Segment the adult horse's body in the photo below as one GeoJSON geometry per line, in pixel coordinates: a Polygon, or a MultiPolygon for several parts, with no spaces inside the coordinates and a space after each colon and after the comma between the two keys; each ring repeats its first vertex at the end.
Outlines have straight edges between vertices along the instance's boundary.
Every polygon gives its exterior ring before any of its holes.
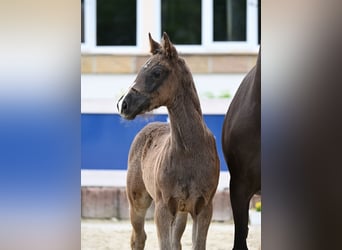
{"type": "Polygon", "coordinates": [[[185,63],[180,57],[165,32],[161,44],[157,43],[149,36],[152,56],[141,69],[133,85],[129,90],[118,102],[118,107],[122,116],[127,119],[134,119],[136,115],[152,110],[160,106],[166,106],[169,114],[170,123],[151,123],[141,130],[134,139],[129,152],[127,179],[127,193],[130,205],[130,216],[133,229],[131,240],[131,249],[144,249],[146,235],[144,229],[145,214],[153,199],[155,203],[155,220],[157,227],[160,249],[164,250],[175,249],[181,249],[180,240],[186,226],[187,214],[190,213],[193,219],[193,249],[205,249],[207,233],[212,215],[212,200],[217,188],[219,173],[219,160],[216,149],[214,137],[205,124],[203,119],[199,101],[191,73],[185,63]]]}
{"type": "Polygon", "coordinates": [[[252,196],[257,192],[261,190],[261,160],[260,155],[261,105],[261,88],[260,61],[261,55],[259,50],[257,64],[251,69],[243,80],[232,101],[225,117],[222,134],[222,142],[223,152],[231,175],[230,186],[230,195],[234,221],[235,225],[234,250],[247,249],[246,239],[248,234],[248,217],[249,203],[252,196]]]}

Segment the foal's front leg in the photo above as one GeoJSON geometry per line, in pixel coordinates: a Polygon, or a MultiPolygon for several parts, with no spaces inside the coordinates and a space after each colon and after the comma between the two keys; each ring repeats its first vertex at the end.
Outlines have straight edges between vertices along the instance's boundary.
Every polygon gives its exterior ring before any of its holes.
{"type": "Polygon", "coordinates": [[[159,243],[160,250],[173,250],[172,247],[172,225],[175,218],[175,217],[171,212],[167,205],[162,203],[164,202],[160,201],[155,203],[155,221],[157,226],[157,230],[159,243]]]}
{"type": "Polygon", "coordinates": [[[193,226],[192,237],[193,249],[196,250],[205,250],[206,248],[206,243],[207,235],[212,216],[213,210],[212,203],[210,202],[207,206],[203,207],[199,214],[193,216],[193,226]]]}
{"type": "Polygon", "coordinates": [[[139,189],[133,187],[129,183],[127,186],[127,192],[128,198],[130,205],[130,218],[133,229],[131,237],[131,250],[143,250],[145,245],[146,238],[146,234],[144,228],[145,217],[147,209],[151,206],[152,199],[142,185],[139,189]]]}

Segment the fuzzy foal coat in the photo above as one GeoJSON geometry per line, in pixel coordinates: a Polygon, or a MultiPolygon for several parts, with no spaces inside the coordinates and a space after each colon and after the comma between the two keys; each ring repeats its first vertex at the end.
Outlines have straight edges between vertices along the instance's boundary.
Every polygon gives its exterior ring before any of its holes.
{"type": "Polygon", "coordinates": [[[148,125],[137,134],[130,148],[128,163],[127,184],[127,193],[130,205],[130,214],[133,231],[131,241],[131,249],[144,249],[146,235],[144,229],[144,219],[147,209],[151,204],[153,198],[155,202],[155,220],[157,227],[160,249],[181,249],[180,239],[184,231],[188,212],[193,218],[193,249],[205,249],[207,233],[212,215],[212,200],[218,184],[219,170],[219,161],[214,137],[205,124],[203,119],[199,101],[191,73],[183,60],[178,55],[176,51],[165,32],[161,45],[150,38],[151,51],[153,55],[141,69],[134,84],[119,105],[124,109],[120,112],[125,118],[134,119],[136,113],[142,113],[163,105],[167,107],[170,119],[170,123],[153,122],[148,125]],[[150,80],[155,78],[160,80],[150,80]],[[134,107],[137,103],[139,107],[134,107]]]}

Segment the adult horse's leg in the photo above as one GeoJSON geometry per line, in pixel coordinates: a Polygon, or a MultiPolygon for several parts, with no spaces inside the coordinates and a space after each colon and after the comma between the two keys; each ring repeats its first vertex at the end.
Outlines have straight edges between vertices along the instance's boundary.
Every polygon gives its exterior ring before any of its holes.
{"type": "Polygon", "coordinates": [[[233,250],[248,250],[246,241],[248,233],[248,221],[249,203],[250,199],[253,194],[249,194],[245,184],[232,181],[231,178],[230,185],[230,194],[231,202],[233,213],[235,230],[234,237],[234,245],[233,250]]]}
{"type": "Polygon", "coordinates": [[[193,216],[193,226],[192,237],[193,249],[196,250],[205,250],[206,248],[206,243],[207,235],[212,216],[213,211],[213,207],[211,201],[207,206],[203,207],[199,213],[199,214],[193,216]]]}
{"type": "Polygon", "coordinates": [[[178,212],[172,226],[172,249],[181,249],[181,238],[184,232],[186,226],[187,218],[187,213],[182,212],[178,212]]]}
{"type": "Polygon", "coordinates": [[[159,242],[160,250],[173,250],[172,245],[172,225],[175,219],[175,217],[171,212],[168,206],[161,201],[156,201],[155,208],[155,220],[157,227],[158,238],[159,242]]]}

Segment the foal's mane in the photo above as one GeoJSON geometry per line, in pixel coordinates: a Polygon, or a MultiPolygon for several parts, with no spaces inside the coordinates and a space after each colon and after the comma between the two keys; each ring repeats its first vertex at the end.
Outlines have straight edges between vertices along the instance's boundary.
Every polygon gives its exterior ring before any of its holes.
{"type": "Polygon", "coordinates": [[[184,94],[184,98],[190,99],[191,101],[194,105],[196,110],[199,114],[202,117],[202,113],[200,103],[195,85],[192,75],[189,68],[185,62],[183,58],[178,57],[177,64],[178,62],[178,66],[180,69],[179,76],[178,76],[184,91],[183,96],[184,94]]]}

